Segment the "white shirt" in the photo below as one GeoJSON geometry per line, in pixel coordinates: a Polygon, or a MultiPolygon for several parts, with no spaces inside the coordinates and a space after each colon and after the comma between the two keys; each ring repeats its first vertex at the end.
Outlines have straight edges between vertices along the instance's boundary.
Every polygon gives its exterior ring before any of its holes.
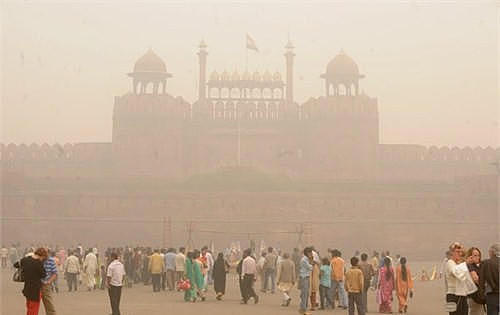
{"type": "Polygon", "coordinates": [[[69,273],[79,273],[80,271],[80,265],[79,261],[77,257],[73,255],[71,255],[66,259],[65,264],[65,271],[69,273]]]}
{"type": "Polygon", "coordinates": [[[447,288],[447,294],[453,294],[459,296],[466,296],[470,294],[476,292],[477,288],[472,280],[469,272],[465,262],[458,264],[452,259],[449,259],[446,265],[446,269],[445,273],[447,288]]]}
{"type": "Polygon", "coordinates": [[[176,255],[175,261],[176,265],[176,271],[184,271],[185,261],[185,255],[180,252],[176,255]]]}
{"type": "Polygon", "coordinates": [[[250,256],[248,256],[243,260],[242,267],[242,275],[243,275],[247,274],[252,275],[256,274],[256,263],[254,259],[250,256]]]}
{"type": "Polygon", "coordinates": [[[209,252],[206,253],[207,264],[207,268],[208,270],[212,270],[213,268],[214,262],[212,254],[209,252]]]}
{"type": "Polygon", "coordinates": [[[107,277],[111,277],[110,284],[110,285],[115,286],[122,286],[123,284],[123,277],[126,275],[123,264],[117,259],[114,260],[114,261],[109,264],[107,271],[107,277]]]}
{"type": "Polygon", "coordinates": [[[96,271],[98,267],[96,255],[92,252],[91,252],[86,255],[83,265],[84,269],[89,273],[92,273],[96,271]]]}

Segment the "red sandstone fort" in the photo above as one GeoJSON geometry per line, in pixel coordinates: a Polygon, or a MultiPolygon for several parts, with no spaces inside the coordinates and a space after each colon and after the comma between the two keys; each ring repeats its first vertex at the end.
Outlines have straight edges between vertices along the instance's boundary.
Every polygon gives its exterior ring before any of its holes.
{"type": "MultiPolygon", "coordinates": [[[[213,71],[208,75],[208,52],[206,43],[201,42],[197,53],[199,65],[198,100],[192,104],[169,93],[167,82],[176,78],[168,72],[165,62],[150,49],[136,63],[128,75],[132,81],[131,92],[115,98],[111,143],[23,144],[1,144],[1,164],[5,187],[15,192],[5,194],[3,200],[4,215],[50,213],[52,199],[58,198],[58,207],[70,215],[118,213],[131,216],[137,214],[187,216],[207,207],[212,218],[216,213],[225,218],[230,213],[238,216],[280,218],[278,208],[288,205],[290,219],[304,220],[308,210],[316,209],[332,220],[374,218],[404,218],[419,221],[431,219],[457,221],[496,222],[498,165],[500,148],[442,147],[407,144],[385,144],[379,142],[379,112],[377,99],[360,92],[360,81],[364,77],[355,61],[342,51],[327,63],[323,73],[318,68],[318,78],[325,81],[324,95],[312,97],[301,105],[294,100],[294,47],[290,41],[286,44],[284,54],[285,75],[275,73],[213,71]],[[127,197],[130,202],[124,206],[103,182],[114,180],[124,183],[139,178],[162,182],[181,183],[199,174],[210,174],[226,168],[242,168],[283,176],[293,181],[306,183],[309,191],[280,193],[238,193],[224,192],[224,196],[208,192],[186,193],[177,188],[148,196],[127,197]],[[72,190],[75,181],[88,183],[72,190]]],[[[440,238],[439,230],[427,231],[416,228],[410,240],[440,238]]],[[[484,241],[495,235],[495,225],[478,226],[477,241],[484,241]]],[[[453,230],[457,236],[468,232],[453,230]]],[[[356,228],[363,230],[366,225],[360,224],[356,228]]]]}
{"type": "Polygon", "coordinates": [[[27,176],[53,177],[148,176],[178,179],[228,166],[247,166],[275,173],[283,173],[291,177],[319,181],[382,179],[386,180],[452,180],[455,176],[493,174],[496,170],[491,164],[498,160],[500,148],[486,148],[428,147],[410,144],[384,144],[379,142],[379,113],[377,99],[360,92],[360,79],[364,78],[355,62],[342,51],[330,61],[321,77],[325,83],[325,94],[300,104],[294,101],[293,85],[294,47],[289,41],[285,48],[285,77],[277,72],[213,72],[207,77],[207,46],[202,42],[198,50],[199,72],[199,99],[191,105],[180,97],[173,97],[168,93],[167,80],[173,77],[167,70],[164,61],[151,50],[138,59],[128,76],[132,78],[132,92],[115,97],[112,143],[83,143],[44,145],[9,144],[1,146],[3,170],[11,172],[19,172],[27,176]]]}

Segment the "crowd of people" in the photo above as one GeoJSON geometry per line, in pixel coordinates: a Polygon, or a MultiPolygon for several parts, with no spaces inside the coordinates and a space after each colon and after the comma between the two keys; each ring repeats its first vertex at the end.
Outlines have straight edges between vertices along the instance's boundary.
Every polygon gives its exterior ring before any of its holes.
{"type": "MultiPolygon", "coordinates": [[[[394,296],[396,296],[398,313],[406,313],[414,290],[413,277],[406,257],[397,256],[393,259],[388,251],[371,254],[356,252],[349,260],[349,269],[339,249],[329,249],[323,255],[313,247],[307,247],[300,251],[296,247],[290,254],[270,247],[259,252],[254,249],[240,250],[229,248],[219,253],[215,259],[211,249],[204,245],[201,250],[181,248],[155,249],[148,247],[107,248],[101,255],[96,247],[85,249],[80,245],[72,249],[41,247],[37,249],[28,248],[21,254],[16,246],[0,248],[0,255],[3,268],[7,267],[7,260],[13,266],[22,270],[24,284],[23,293],[26,298],[27,315],[37,315],[42,300],[47,315],[55,315],[56,311],[53,294],[59,292],[61,284],[59,277],[63,277],[66,281],[69,292],[76,292],[79,286],[90,291],[107,288],[110,300],[112,315],[120,315],[121,287],[131,287],[138,284],[151,285],[153,292],[170,291],[183,291],[185,302],[205,301],[208,297],[209,288],[213,287],[215,299],[222,300],[226,292],[226,278],[233,268],[238,278],[242,305],[251,301],[256,304],[260,301],[254,285],[259,279],[261,294],[274,293],[278,290],[282,293],[281,307],[289,307],[292,301],[291,292],[295,287],[300,291],[299,313],[309,315],[311,311],[337,308],[346,309],[350,315],[357,314],[364,315],[368,310],[368,290],[374,290],[379,313],[393,313],[394,296]]],[[[498,278],[500,247],[497,243],[489,248],[489,259],[481,261],[481,251],[474,247],[466,251],[460,243],[452,243],[443,264],[442,271],[446,289],[446,310],[452,315],[467,315],[498,314],[498,278]]]]}

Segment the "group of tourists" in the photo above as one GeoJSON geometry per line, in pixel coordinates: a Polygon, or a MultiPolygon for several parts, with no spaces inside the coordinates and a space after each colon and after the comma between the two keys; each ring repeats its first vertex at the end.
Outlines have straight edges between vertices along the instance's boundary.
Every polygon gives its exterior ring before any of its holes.
{"type": "MultiPolygon", "coordinates": [[[[56,315],[53,294],[59,292],[60,276],[66,280],[69,292],[76,292],[79,286],[90,291],[107,288],[113,315],[120,315],[121,287],[131,287],[135,284],[151,285],[153,292],[170,291],[182,291],[186,302],[205,301],[209,296],[209,288],[213,287],[215,299],[221,301],[226,293],[226,279],[229,272],[234,268],[239,281],[241,304],[258,303],[260,298],[253,285],[260,280],[259,292],[263,294],[281,292],[281,307],[289,307],[292,301],[291,292],[296,287],[300,293],[299,310],[300,314],[308,314],[312,311],[337,308],[346,309],[350,315],[357,314],[364,315],[368,310],[368,293],[370,288],[375,294],[378,313],[392,313],[395,295],[398,313],[406,313],[414,291],[413,278],[407,258],[397,255],[393,259],[388,251],[374,252],[370,255],[358,251],[350,258],[348,267],[339,249],[328,249],[323,255],[313,247],[307,247],[300,251],[296,247],[291,254],[270,247],[258,253],[255,249],[238,250],[226,249],[215,256],[207,245],[199,249],[188,250],[184,247],[163,249],[146,247],[107,248],[101,255],[96,247],[85,249],[80,245],[70,249],[41,247],[37,249],[27,248],[22,252],[14,246],[9,249],[1,247],[2,267],[4,258],[22,271],[24,284],[23,293],[26,298],[27,315],[37,315],[42,300],[47,315],[56,315]]],[[[443,276],[446,288],[446,310],[452,315],[468,315],[498,314],[498,278],[500,245],[496,244],[489,248],[489,259],[481,261],[481,251],[474,247],[466,251],[460,243],[452,243],[443,264],[443,276]]]]}
{"type": "Polygon", "coordinates": [[[398,301],[398,313],[406,313],[408,309],[408,300],[413,294],[413,279],[405,257],[400,257],[396,260],[391,257],[389,251],[384,251],[381,256],[375,251],[370,259],[367,253],[356,253],[350,260],[350,268],[348,269],[340,251],[336,249],[329,250],[327,255],[322,256],[312,247],[308,247],[303,250],[303,256],[298,265],[298,287],[300,291],[300,304],[299,313],[308,315],[310,310],[315,310],[318,305],[318,291],[320,309],[340,307],[338,308],[347,309],[350,315],[357,313],[363,315],[368,312],[368,292],[371,287],[375,290],[379,313],[392,313],[393,292],[395,291],[398,301]]]}
{"type": "Polygon", "coordinates": [[[499,273],[500,265],[499,261],[500,253],[500,244],[493,244],[488,250],[488,259],[482,260],[481,250],[473,246],[466,250],[460,242],[454,242],[450,246],[443,261],[443,268],[446,293],[446,308],[450,315],[499,315],[499,273]]]}

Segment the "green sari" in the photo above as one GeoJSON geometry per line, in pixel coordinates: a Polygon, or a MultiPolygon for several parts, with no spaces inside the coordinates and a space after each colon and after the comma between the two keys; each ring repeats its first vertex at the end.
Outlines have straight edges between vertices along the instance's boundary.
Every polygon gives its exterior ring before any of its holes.
{"type": "Polygon", "coordinates": [[[190,281],[191,286],[189,290],[186,290],[184,296],[184,300],[187,302],[192,301],[196,299],[196,295],[194,287],[195,285],[193,267],[193,263],[191,259],[187,257],[185,265],[185,274],[186,278],[190,281]]]}

